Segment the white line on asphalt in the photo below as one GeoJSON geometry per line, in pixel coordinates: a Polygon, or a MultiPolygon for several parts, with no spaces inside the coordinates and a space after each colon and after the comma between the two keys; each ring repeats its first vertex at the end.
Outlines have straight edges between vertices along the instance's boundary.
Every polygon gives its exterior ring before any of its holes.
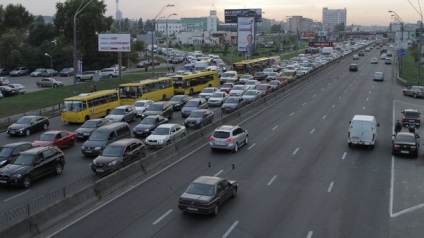
{"type": "Polygon", "coordinates": [[[276,179],[277,175],[274,175],[271,179],[267,184],[268,186],[272,184],[275,179],[276,179]]]}
{"type": "Polygon", "coordinates": [[[168,210],[165,214],[164,214],[152,223],[154,225],[156,225],[158,223],[168,215],[172,212],[173,212],[173,209],[168,210]]]}
{"type": "Polygon", "coordinates": [[[342,160],[344,160],[346,158],[347,152],[344,152],[342,156],[342,160]]]}
{"type": "Polygon", "coordinates": [[[293,155],[294,155],[298,152],[299,148],[296,148],[294,152],[293,151],[293,155]]]}
{"type": "Polygon", "coordinates": [[[313,134],[315,130],[316,129],[312,129],[310,132],[310,134],[313,134]]]}
{"type": "Polygon", "coordinates": [[[369,95],[370,94],[373,92],[369,91],[369,95]]]}
{"type": "Polygon", "coordinates": [[[308,238],[312,238],[313,232],[314,231],[309,231],[307,237],[308,238]]]}
{"type": "Polygon", "coordinates": [[[321,88],[321,91],[324,91],[324,88],[321,88]]]}
{"type": "Polygon", "coordinates": [[[255,146],[256,144],[257,143],[253,143],[252,145],[248,147],[248,151],[249,150],[255,146]]]}
{"type": "Polygon", "coordinates": [[[226,231],[222,237],[223,238],[224,238],[228,237],[232,230],[236,227],[239,222],[240,221],[235,221],[231,227],[226,231]]]}
{"type": "Polygon", "coordinates": [[[217,172],[214,176],[216,177],[224,171],[222,170],[221,170],[217,172]]]}
{"type": "Polygon", "coordinates": [[[329,186],[327,192],[330,193],[334,184],[334,182],[332,181],[329,186]]]}
{"type": "Polygon", "coordinates": [[[364,105],[363,110],[365,110],[365,106],[364,105]]]}
{"type": "Polygon", "coordinates": [[[294,114],[294,112],[292,112],[289,116],[295,115],[294,114]]]}
{"type": "Polygon", "coordinates": [[[271,129],[274,130],[279,127],[278,126],[278,125],[275,126],[271,129]]]}
{"type": "Polygon", "coordinates": [[[314,94],[313,96],[315,99],[316,95],[316,94],[314,94]]]}
{"type": "Polygon", "coordinates": [[[333,108],[336,106],[333,104],[332,107],[333,108]]]}
{"type": "Polygon", "coordinates": [[[301,105],[304,106],[306,105],[306,102],[305,102],[301,105]]]}
{"type": "Polygon", "coordinates": [[[326,118],[326,115],[325,115],[321,118],[324,119],[326,118]]]}
{"type": "Polygon", "coordinates": [[[370,99],[368,98],[365,100],[368,101],[370,99]]]}
{"type": "Polygon", "coordinates": [[[16,195],[4,200],[4,202],[8,202],[8,201],[13,199],[26,193],[30,191],[29,189],[16,195]]]}

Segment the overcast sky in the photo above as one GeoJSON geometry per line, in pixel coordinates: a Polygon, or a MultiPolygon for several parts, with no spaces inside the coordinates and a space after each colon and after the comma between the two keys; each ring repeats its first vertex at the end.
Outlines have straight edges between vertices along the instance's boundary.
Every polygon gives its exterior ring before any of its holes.
{"type": "MultiPolygon", "coordinates": [[[[117,1],[119,1],[119,8],[122,12],[124,18],[135,19],[141,18],[145,20],[154,18],[160,12],[162,8],[168,4],[174,4],[174,7],[167,8],[159,17],[166,17],[176,12],[177,16],[171,16],[170,19],[177,19],[183,17],[201,17],[208,16],[211,9],[217,10],[218,18],[224,22],[224,9],[261,8],[264,13],[262,17],[279,21],[284,20],[288,16],[301,16],[322,22],[322,10],[324,6],[330,9],[347,9],[347,24],[372,25],[387,25],[394,19],[388,11],[389,10],[395,11],[402,20],[407,23],[415,23],[423,17],[420,11],[419,0],[209,0],[103,0],[107,6],[107,10],[106,15],[115,17],[117,1]]],[[[0,4],[4,7],[9,4],[20,4],[26,8],[31,14],[53,16],[56,11],[55,6],[56,2],[66,2],[63,0],[0,0],[0,4]]],[[[91,0],[84,0],[87,2],[91,0]]]]}

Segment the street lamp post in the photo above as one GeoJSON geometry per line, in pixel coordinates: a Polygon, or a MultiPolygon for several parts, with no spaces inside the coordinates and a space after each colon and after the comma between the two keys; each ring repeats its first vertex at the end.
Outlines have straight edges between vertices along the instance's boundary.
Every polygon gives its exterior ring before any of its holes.
{"type": "Polygon", "coordinates": [[[401,24],[401,41],[403,42],[404,26],[404,22],[400,16],[394,11],[389,10],[388,12],[391,13],[393,13],[392,17],[393,15],[401,24]]]}
{"type": "Polygon", "coordinates": [[[154,55],[154,41],[155,25],[155,21],[158,17],[165,9],[169,7],[173,7],[175,5],[171,4],[168,4],[163,7],[162,8],[156,16],[154,17],[153,22],[152,40],[151,45],[151,53],[152,71],[152,77],[155,78],[155,72],[154,55]]]}
{"type": "MultiPolygon", "coordinates": [[[[73,67],[75,71],[78,67],[77,56],[77,46],[76,41],[77,43],[76,28],[76,21],[78,14],[82,12],[91,2],[93,0],[89,0],[83,7],[85,0],[83,0],[75,13],[73,19],[73,67]]],[[[76,80],[77,73],[75,72],[73,76],[74,96],[77,92],[76,87],[77,78],[76,80]]]]}
{"type": "Polygon", "coordinates": [[[421,69],[422,51],[422,36],[423,20],[423,16],[421,8],[419,1],[418,0],[418,5],[420,8],[418,12],[418,9],[409,1],[411,0],[407,0],[414,9],[420,16],[420,26],[419,43],[419,55],[418,70],[417,81],[417,85],[421,84],[420,83],[421,75],[421,69]]]}
{"type": "Polygon", "coordinates": [[[51,56],[47,53],[43,54],[48,57],[50,57],[50,64],[51,62],[50,66],[52,66],[49,68],[53,69],[53,67],[52,56],[51,56]]]}
{"type": "Polygon", "coordinates": [[[166,56],[167,64],[167,68],[169,72],[169,49],[168,51],[169,47],[168,34],[168,20],[170,16],[174,16],[178,14],[174,13],[169,15],[168,16],[166,19],[166,28],[165,26],[166,34],[166,52],[167,58],[166,56]]]}

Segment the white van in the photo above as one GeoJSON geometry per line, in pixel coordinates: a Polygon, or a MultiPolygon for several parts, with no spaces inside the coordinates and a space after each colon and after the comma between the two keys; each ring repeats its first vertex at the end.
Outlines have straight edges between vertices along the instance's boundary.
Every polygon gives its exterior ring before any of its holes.
{"type": "Polygon", "coordinates": [[[377,134],[377,127],[379,127],[379,123],[377,123],[374,116],[366,115],[355,115],[350,122],[348,134],[348,142],[349,148],[352,144],[355,145],[365,145],[373,149],[376,142],[377,134]]]}

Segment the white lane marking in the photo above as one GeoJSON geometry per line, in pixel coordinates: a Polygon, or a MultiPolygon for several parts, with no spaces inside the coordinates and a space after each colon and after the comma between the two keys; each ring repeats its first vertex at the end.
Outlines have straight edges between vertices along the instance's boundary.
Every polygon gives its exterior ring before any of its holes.
{"type": "Polygon", "coordinates": [[[306,102],[305,102],[301,105],[304,106],[306,105],[306,102]]]}
{"type": "Polygon", "coordinates": [[[274,130],[279,127],[278,126],[278,125],[275,126],[271,129],[274,130]]]}
{"type": "Polygon", "coordinates": [[[316,129],[312,129],[310,132],[310,134],[313,134],[315,130],[316,129]]]}
{"type": "Polygon", "coordinates": [[[155,225],[165,218],[167,216],[172,212],[173,212],[173,209],[168,210],[165,214],[164,214],[152,223],[154,225],[155,225]]]}
{"type": "Polygon", "coordinates": [[[294,114],[294,112],[292,112],[289,116],[295,115],[294,114]]]}
{"type": "Polygon", "coordinates": [[[248,151],[249,150],[255,146],[256,144],[257,143],[253,143],[252,145],[248,147],[248,151]]]}
{"type": "Polygon", "coordinates": [[[298,152],[299,148],[296,148],[294,152],[293,151],[293,155],[294,155],[298,152]]]}
{"type": "Polygon", "coordinates": [[[365,110],[365,106],[364,105],[363,110],[365,110]]]}
{"type": "Polygon", "coordinates": [[[370,99],[368,98],[365,100],[368,101],[370,99]]]}
{"type": "Polygon", "coordinates": [[[222,237],[223,238],[225,238],[229,236],[229,235],[232,231],[237,225],[239,222],[240,221],[235,221],[231,227],[226,231],[222,237]]]}
{"type": "Polygon", "coordinates": [[[218,171],[214,176],[216,177],[222,173],[224,171],[222,170],[218,171]]]}
{"type": "Polygon", "coordinates": [[[371,91],[369,91],[369,94],[371,94],[371,91]]]}
{"type": "Polygon", "coordinates": [[[333,104],[332,107],[333,108],[336,106],[333,104]]]}
{"type": "Polygon", "coordinates": [[[324,88],[321,88],[321,91],[324,91],[324,88]]]}
{"type": "Polygon", "coordinates": [[[346,158],[347,152],[344,152],[342,156],[342,160],[344,160],[346,158]]]}
{"type": "Polygon", "coordinates": [[[326,115],[325,115],[321,118],[324,119],[326,118],[326,115]]]}
{"type": "Polygon", "coordinates": [[[314,93],[313,97],[315,98],[316,96],[314,93]]]}
{"type": "Polygon", "coordinates": [[[7,202],[13,199],[26,193],[30,191],[29,189],[16,195],[4,200],[4,202],[7,202]]]}
{"type": "Polygon", "coordinates": [[[271,179],[267,184],[268,186],[272,184],[273,182],[277,177],[277,175],[274,175],[271,179]]]}
{"type": "Polygon", "coordinates": [[[327,192],[330,193],[334,184],[334,182],[332,181],[329,186],[327,192]]]}
{"type": "Polygon", "coordinates": [[[313,232],[314,231],[309,231],[307,237],[308,238],[312,238],[313,232]]]}

